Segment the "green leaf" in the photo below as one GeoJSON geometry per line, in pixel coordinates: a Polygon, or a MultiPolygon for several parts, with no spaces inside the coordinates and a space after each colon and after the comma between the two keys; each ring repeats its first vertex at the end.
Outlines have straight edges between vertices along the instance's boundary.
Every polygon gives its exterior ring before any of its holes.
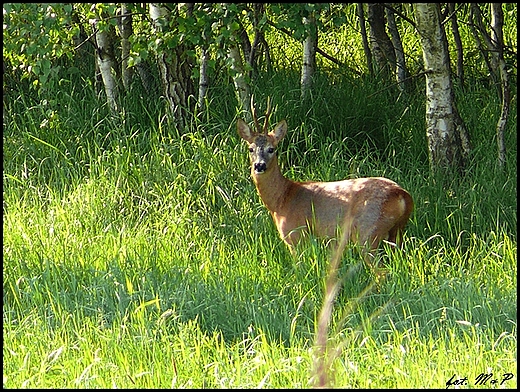
{"type": "Polygon", "coordinates": [[[231,23],[230,28],[231,31],[236,31],[240,29],[240,24],[237,22],[235,21],[231,23]]]}

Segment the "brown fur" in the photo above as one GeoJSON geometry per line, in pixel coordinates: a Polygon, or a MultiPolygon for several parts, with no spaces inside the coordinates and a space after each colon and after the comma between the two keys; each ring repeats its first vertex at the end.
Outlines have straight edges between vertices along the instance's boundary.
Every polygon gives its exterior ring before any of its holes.
{"type": "Polygon", "coordinates": [[[266,134],[252,131],[244,121],[239,120],[237,124],[238,133],[248,144],[250,151],[252,178],[262,200],[271,213],[275,224],[282,238],[290,249],[299,242],[302,230],[309,231],[318,237],[336,237],[338,227],[343,227],[347,220],[350,225],[350,239],[374,251],[383,239],[392,243],[399,244],[404,229],[413,210],[414,204],[410,194],[393,181],[382,177],[370,177],[331,182],[296,182],[288,179],[283,176],[278,165],[275,148],[285,135],[287,128],[285,120],[278,123],[273,131],[266,134]]]}

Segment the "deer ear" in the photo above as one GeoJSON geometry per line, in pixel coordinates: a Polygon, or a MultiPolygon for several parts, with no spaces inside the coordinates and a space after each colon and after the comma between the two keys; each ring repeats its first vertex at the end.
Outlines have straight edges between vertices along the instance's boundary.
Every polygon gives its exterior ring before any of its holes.
{"type": "Polygon", "coordinates": [[[250,128],[247,123],[243,120],[242,119],[238,119],[237,124],[237,131],[241,138],[242,138],[248,142],[252,141],[253,135],[250,128]]]}
{"type": "Polygon", "coordinates": [[[275,126],[274,130],[269,133],[274,137],[276,144],[278,144],[285,135],[287,131],[287,125],[286,120],[282,120],[275,126]]]}

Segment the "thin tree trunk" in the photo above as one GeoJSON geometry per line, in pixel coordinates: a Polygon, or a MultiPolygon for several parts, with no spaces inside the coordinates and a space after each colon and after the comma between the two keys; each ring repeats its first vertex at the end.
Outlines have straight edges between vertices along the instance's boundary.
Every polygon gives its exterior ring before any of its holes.
{"type": "Polygon", "coordinates": [[[128,60],[130,53],[130,45],[129,38],[132,34],[132,17],[129,12],[127,3],[121,3],[121,16],[119,25],[121,37],[121,68],[122,80],[125,90],[128,90],[130,86],[132,78],[132,68],[128,68],[128,60]]]}
{"type": "Polygon", "coordinates": [[[97,48],[96,51],[96,59],[103,82],[108,104],[113,113],[117,113],[119,112],[117,83],[112,72],[116,68],[116,63],[114,55],[114,46],[113,39],[114,35],[109,32],[108,28],[98,29],[98,19],[94,19],[91,23],[95,31],[95,36],[97,48]]]}
{"type": "Polygon", "coordinates": [[[207,91],[209,84],[207,69],[208,67],[208,63],[210,56],[209,52],[207,48],[202,48],[202,52],[200,58],[200,64],[199,71],[200,75],[199,80],[198,108],[203,110],[207,91]]]}
{"type": "Polygon", "coordinates": [[[452,32],[456,49],[457,56],[456,67],[456,74],[460,84],[462,87],[464,84],[464,78],[463,55],[463,47],[462,42],[459,31],[458,25],[458,21],[455,7],[455,3],[447,3],[449,12],[451,16],[451,22],[452,32]]]}
{"type": "Polygon", "coordinates": [[[510,97],[509,78],[506,65],[504,58],[503,51],[504,44],[503,39],[503,18],[502,3],[491,3],[491,41],[494,47],[492,52],[493,64],[496,64],[500,77],[502,105],[501,110],[501,114],[497,124],[498,161],[500,167],[504,166],[506,162],[506,149],[504,137],[504,132],[506,127],[509,114],[510,104],[510,97]]]}
{"type": "Polygon", "coordinates": [[[466,156],[469,151],[469,138],[455,105],[452,84],[447,40],[440,19],[440,5],[433,3],[414,3],[416,26],[420,36],[423,54],[426,78],[426,130],[428,141],[430,165],[432,172],[441,172],[449,176],[457,173],[461,174],[464,170],[466,156]]]}
{"type": "Polygon", "coordinates": [[[386,32],[386,25],[384,7],[382,3],[368,3],[368,22],[370,27],[369,32],[371,49],[375,66],[377,69],[376,71],[385,75],[392,75],[396,62],[396,57],[392,43],[386,32]]]}
{"type": "Polygon", "coordinates": [[[510,98],[509,79],[506,64],[503,57],[499,64],[500,74],[501,78],[502,94],[502,101],[501,114],[497,124],[497,132],[498,154],[498,158],[499,166],[504,166],[506,159],[506,149],[504,137],[504,132],[506,127],[509,114],[510,106],[510,98]]]}
{"type": "MultiPolygon", "coordinates": [[[[160,75],[162,81],[164,94],[169,104],[173,118],[181,129],[185,128],[187,124],[187,116],[193,112],[192,104],[189,97],[194,95],[194,90],[193,81],[191,80],[192,66],[187,54],[187,49],[184,43],[178,43],[175,47],[167,48],[168,52],[164,49],[156,55],[160,75]]],[[[162,33],[163,26],[168,25],[171,11],[165,7],[150,3],[150,16],[154,24],[155,30],[162,33]]]]}
{"type": "Polygon", "coordinates": [[[301,95],[302,101],[306,99],[312,86],[312,81],[316,68],[316,52],[318,36],[315,15],[312,14],[308,17],[304,17],[303,22],[308,28],[308,34],[303,44],[303,55],[301,81],[301,95]]]}
{"type": "Polygon", "coordinates": [[[240,110],[246,118],[249,123],[252,119],[251,114],[247,108],[250,106],[250,90],[249,85],[246,80],[246,75],[240,51],[236,45],[232,45],[229,49],[228,56],[231,61],[231,68],[235,89],[240,110]]]}
{"type": "Polygon", "coordinates": [[[403,91],[406,89],[406,85],[409,75],[406,65],[403,46],[401,38],[395,21],[394,13],[390,8],[385,7],[385,11],[388,24],[388,29],[390,34],[390,38],[393,46],[396,58],[396,65],[395,74],[398,85],[400,90],[403,91]]]}
{"type": "Polygon", "coordinates": [[[253,57],[252,45],[249,39],[249,36],[246,30],[239,21],[240,27],[239,33],[238,35],[244,56],[244,60],[252,67],[253,66],[251,58],[253,57]]]}
{"type": "Polygon", "coordinates": [[[146,62],[140,62],[135,66],[143,87],[147,94],[151,94],[154,92],[155,84],[154,79],[149,69],[150,68],[150,64],[146,62]]]}
{"type": "Polygon", "coordinates": [[[265,7],[264,3],[253,3],[253,18],[252,22],[254,35],[253,43],[251,44],[249,53],[248,54],[244,48],[244,54],[251,68],[252,72],[251,78],[253,79],[260,69],[262,65],[262,59],[261,54],[265,53],[264,63],[265,61],[266,70],[271,70],[271,61],[270,57],[269,46],[265,38],[264,32],[261,26],[261,20],[265,18],[265,7]]]}
{"type": "Polygon", "coordinates": [[[356,3],[356,8],[360,26],[360,29],[363,46],[364,51],[367,62],[368,71],[370,75],[374,75],[373,61],[366,30],[365,19],[364,14],[363,3],[356,3]]]}
{"type": "Polygon", "coordinates": [[[470,21],[469,25],[475,40],[476,45],[481,53],[484,60],[489,70],[493,83],[496,83],[498,79],[498,75],[496,72],[496,67],[494,68],[492,64],[492,60],[488,54],[490,49],[493,45],[492,46],[491,40],[484,26],[482,19],[482,13],[477,3],[471,3],[470,8],[470,21]],[[485,48],[482,42],[483,39],[485,43],[485,48]]]}

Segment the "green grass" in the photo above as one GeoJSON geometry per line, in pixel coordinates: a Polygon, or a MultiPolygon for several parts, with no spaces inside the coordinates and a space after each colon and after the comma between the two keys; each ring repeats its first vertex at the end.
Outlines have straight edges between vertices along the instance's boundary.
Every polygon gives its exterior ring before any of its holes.
{"type": "MultiPolygon", "coordinates": [[[[3,203],[3,386],[9,388],[228,388],[305,388],[314,384],[313,351],[318,313],[322,305],[329,251],[316,241],[293,259],[279,238],[267,210],[262,205],[250,179],[246,150],[236,133],[232,91],[215,89],[210,109],[181,136],[167,120],[158,101],[129,96],[125,121],[111,118],[99,104],[87,82],[81,92],[69,84],[65,84],[47,102],[23,90],[5,101],[3,203]]],[[[471,91],[487,99],[459,103],[476,145],[471,170],[461,183],[442,183],[428,174],[422,99],[395,97],[390,89],[380,93],[367,82],[318,89],[310,106],[298,106],[299,91],[290,88],[291,78],[274,76],[262,81],[277,108],[272,121],[287,117],[290,130],[278,153],[282,168],[290,178],[327,180],[380,174],[396,180],[411,192],[417,205],[405,236],[404,251],[383,255],[391,271],[380,287],[365,291],[374,278],[363,268],[348,276],[336,301],[330,325],[330,380],[335,387],[410,388],[444,387],[450,377],[466,378],[472,388],[479,373],[492,373],[500,382],[506,372],[515,375],[502,386],[516,388],[517,313],[516,170],[516,107],[508,128],[508,164],[502,171],[496,168],[493,135],[500,103],[486,90],[471,91]],[[367,103],[367,91],[377,94],[367,103]],[[352,106],[341,108],[348,99],[352,106]]],[[[358,261],[355,253],[345,252],[341,274],[358,261]]]]}

